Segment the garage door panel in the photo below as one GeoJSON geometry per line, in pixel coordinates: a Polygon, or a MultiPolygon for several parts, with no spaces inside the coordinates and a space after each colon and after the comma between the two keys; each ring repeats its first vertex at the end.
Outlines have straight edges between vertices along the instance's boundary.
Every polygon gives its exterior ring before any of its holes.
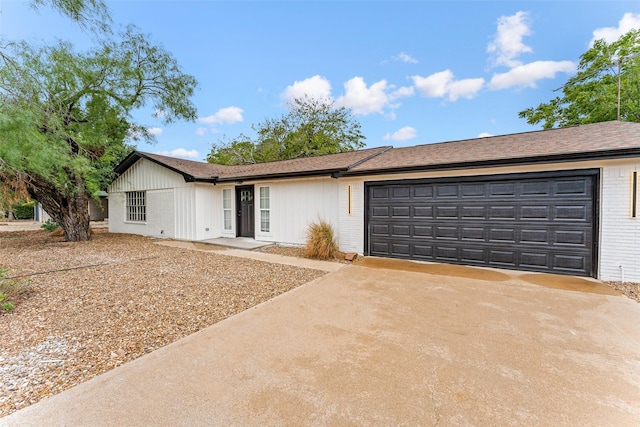
{"type": "Polygon", "coordinates": [[[535,206],[529,205],[525,205],[520,208],[520,219],[525,220],[534,220],[538,221],[543,220],[549,220],[551,217],[551,208],[547,205],[535,206]]]}
{"type": "Polygon", "coordinates": [[[513,206],[491,206],[489,210],[489,219],[506,220],[516,220],[516,208],[513,206]]]}
{"type": "Polygon", "coordinates": [[[458,252],[458,248],[451,246],[435,246],[434,255],[435,260],[444,261],[455,261],[459,259],[458,252]]]}
{"type": "Polygon", "coordinates": [[[481,263],[481,264],[485,263],[486,257],[486,251],[482,249],[466,248],[461,248],[461,260],[465,262],[472,263],[481,263]]]}
{"type": "Polygon", "coordinates": [[[579,179],[571,179],[559,180],[555,181],[555,194],[560,195],[569,196],[567,195],[576,196],[588,196],[590,190],[588,180],[584,178],[579,179]]]}
{"type": "Polygon", "coordinates": [[[485,227],[468,227],[462,226],[461,231],[461,240],[466,241],[485,241],[485,227]]]}
{"type": "Polygon", "coordinates": [[[497,266],[513,266],[517,265],[516,260],[516,253],[512,250],[489,250],[489,256],[488,258],[489,264],[497,266]]]}
{"type": "Polygon", "coordinates": [[[578,205],[559,205],[554,207],[554,212],[553,217],[555,220],[574,221],[581,221],[583,222],[587,220],[589,216],[589,213],[586,204],[580,204],[578,205]]]}
{"type": "Polygon", "coordinates": [[[372,231],[373,236],[388,236],[389,234],[389,225],[387,224],[375,224],[371,226],[372,231]]]}
{"type": "Polygon", "coordinates": [[[415,218],[432,219],[434,216],[434,207],[432,206],[414,206],[413,209],[413,218],[415,218]]]}
{"type": "Polygon", "coordinates": [[[376,187],[371,190],[371,195],[372,199],[388,199],[389,197],[389,188],[387,187],[376,187]]]}
{"type": "Polygon", "coordinates": [[[554,254],[553,259],[553,263],[556,269],[572,272],[576,272],[583,271],[586,266],[584,257],[578,255],[558,254],[554,254]]]}
{"type": "Polygon", "coordinates": [[[392,228],[392,237],[407,237],[411,235],[410,230],[411,227],[408,225],[393,225],[392,228]]]}
{"type": "Polygon", "coordinates": [[[456,206],[436,206],[436,218],[439,219],[457,219],[458,217],[458,207],[456,206]]]}
{"type": "Polygon", "coordinates": [[[431,245],[427,245],[415,244],[414,247],[414,257],[425,260],[432,260],[433,256],[433,246],[431,245]]]}
{"type": "Polygon", "coordinates": [[[413,236],[418,238],[425,237],[433,237],[433,226],[425,225],[415,225],[413,228],[413,236]]]}
{"type": "Polygon", "coordinates": [[[524,182],[521,187],[520,197],[533,197],[537,199],[552,194],[550,182],[547,180],[535,180],[537,181],[524,182]]]}
{"type": "Polygon", "coordinates": [[[505,182],[501,183],[489,183],[489,198],[495,197],[498,198],[510,197],[511,198],[516,196],[516,187],[515,183],[509,182],[505,182]]]}
{"type": "Polygon", "coordinates": [[[489,231],[489,242],[510,243],[516,243],[516,230],[513,228],[491,228],[489,231]]]}
{"type": "Polygon", "coordinates": [[[462,184],[460,193],[463,198],[476,197],[480,196],[481,197],[485,197],[485,192],[486,186],[483,184],[462,184]]]}
{"type": "Polygon", "coordinates": [[[410,255],[410,245],[408,244],[394,243],[395,244],[391,244],[392,252],[393,255],[398,256],[406,256],[410,255]]]}
{"type": "Polygon", "coordinates": [[[573,246],[586,247],[587,242],[590,240],[588,234],[585,230],[558,230],[555,234],[555,244],[560,245],[568,245],[573,246]]]}
{"type": "Polygon", "coordinates": [[[372,209],[372,218],[388,218],[389,216],[390,208],[387,206],[373,206],[372,209]]]}
{"type": "Polygon", "coordinates": [[[477,182],[467,177],[464,182],[410,181],[399,183],[376,183],[369,186],[367,219],[369,251],[372,255],[523,269],[585,275],[592,274],[594,239],[594,202],[596,170],[583,175],[556,177],[518,175],[514,178],[496,176],[492,180],[482,176],[477,182]]]}
{"type": "Polygon", "coordinates": [[[417,185],[415,186],[414,187],[414,198],[423,198],[432,199],[434,195],[433,185],[417,185]]]}
{"type": "Polygon", "coordinates": [[[459,188],[457,184],[443,184],[436,186],[436,192],[437,198],[441,198],[445,199],[450,198],[456,198],[458,195],[458,188],[459,188]]]}
{"type": "Polygon", "coordinates": [[[520,243],[525,244],[532,244],[536,245],[543,244],[548,244],[550,237],[550,230],[546,229],[537,229],[523,228],[521,231],[520,243]]]}
{"type": "Polygon", "coordinates": [[[549,263],[549,254],[546,252],[522,252],[520,256],[520,268],[526,268],[536,270],[540,269],[544,270],[548,269],[549,263]]]}

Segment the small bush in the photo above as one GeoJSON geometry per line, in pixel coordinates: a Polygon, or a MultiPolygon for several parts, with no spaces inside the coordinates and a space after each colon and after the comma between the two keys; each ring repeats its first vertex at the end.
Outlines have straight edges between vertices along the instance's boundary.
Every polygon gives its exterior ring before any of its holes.
{"type": "Polygon", "coordinates": [[[0,313],[11,311],[15,308],[17,303],[16,299],[26,292],[27,288],[28,280],[20,278],[6,279],[4,277],[7,271],[4,267],[0,267],[0,313]]]}
{"type": "Polygon", "coordinates": [[[332,226],[325,221],[322,220],[317,223],[310,224],[307,231],[307,242],[305,250],[307,258],[319,259],[324,260],[336,258],[339,254],[339,250],[334,238],[334,232],[332,226]]]}
{"type": "Polygon", "coordinates": [[[39,227],[47,232],[51,232],[55,230],[59,227],[59,224],[58,223],[51,220],[52,219],[46,219],[48,220],[39,227]]]}
{"type": "Polygon", "coordinates": [[[13,207],[14,216],[16,220],[33,219],[34,217],[34,210],[35,202],[31,200],[31,202],[20,204],[13,207]]]}

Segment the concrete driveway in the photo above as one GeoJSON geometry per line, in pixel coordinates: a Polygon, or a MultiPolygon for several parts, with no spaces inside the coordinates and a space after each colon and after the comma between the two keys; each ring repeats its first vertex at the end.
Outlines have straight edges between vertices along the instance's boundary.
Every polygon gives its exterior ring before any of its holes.
{"type": "Polygon", "coordinates": [[[370,259],[361,264],[348,266],[60,394],[0,420],[0,425],[181,425],[185,426],[278,425],[523,425],[640,426],[640,304],[612,292],[608,287],[586,279],[370,259]]]}

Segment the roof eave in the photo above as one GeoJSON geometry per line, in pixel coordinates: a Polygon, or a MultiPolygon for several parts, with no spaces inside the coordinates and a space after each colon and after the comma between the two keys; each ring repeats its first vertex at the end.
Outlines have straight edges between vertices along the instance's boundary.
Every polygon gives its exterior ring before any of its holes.
{"type": "Polygon", "coordinates": [[[280,173],[256,175],[250,175],[227,177],[218,177],[217,182],[221,183],[224,182],[253,181],[271,179],[283,179],[292,178],[311,177],[332,176],[342,174],[349,169],[345,168],[341,168],[328,169],[315,171],[304,171],[298,172],[280,173]]]}
{"type": "Polygon", "coordinates": [[[515,166],[536,164],[566,162],[573,162],[640,157],[640,147],[634,148],[615,150],[606,150],[594,152],[553,155],[480,161],[448,163],[444,164],[404,166],[398,167],[351,171],[347,171],[344,175],[349,176],[376,175],[404,173],[428,171],[439,171],[461,169],[465,169],[484,168],[506,166],[515,166]]]}

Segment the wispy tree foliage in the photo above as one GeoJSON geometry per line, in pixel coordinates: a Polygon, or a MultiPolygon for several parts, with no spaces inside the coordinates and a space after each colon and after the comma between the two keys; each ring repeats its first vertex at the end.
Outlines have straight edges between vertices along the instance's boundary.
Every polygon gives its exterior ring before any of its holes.
{"type": "Polygon", "coordinates": [[[305,98],[295,100],[290,104],[288,113],[276,119],[267,119],[252,127],[258,136],[252,139],[242,134],[231,140],[223,140],[213,145],[206,159],[211,163],[231,165],[251,164],[352,151],[364,147],[365,138],[361,132],[360,123],[356,121],[349,109],[342,107],[337,107],[330,101],[305,98]]]}
{"type": "Polygon", "coordinates": [[[90,239],[88,200],[97,190],[104,189],[111,179],[113,166],[133,148],[126,141],[153,138],[144,126],[132,121],[131,112],[146,105],[162,112],[161,118],[166,124],[176,120],[195,120],[195,108],[190,99],[196,85],[195,78],[182,72],[173,56],[162,48],[149,42],[148,37],[132,26],[118,36],[105,41],[89,52],[79,53],[67,42],[60,42],[53,46],[33,47],[23,43],[14,44],[10,56],[12,60],[0,66],[0,182],[11,188],[25,187],[30,197],[40,202],[44,208],[64,230],[66,238],[71,241],[90,239]]]}
{"type": "Polygon", "coordinates": [[[616,120],[618,112],[618,90],[620,77],[620,120],[640,122],[640,30],[632,30],[616,41],[609,44],[603,40],[597,40],[580,58],[578,73],[567,81],[561,89],[562,95],[558,96],[546,103],[519,112],[519,117],[525,119],[532,125],[542,123],[544,129],[616,120]]]}

